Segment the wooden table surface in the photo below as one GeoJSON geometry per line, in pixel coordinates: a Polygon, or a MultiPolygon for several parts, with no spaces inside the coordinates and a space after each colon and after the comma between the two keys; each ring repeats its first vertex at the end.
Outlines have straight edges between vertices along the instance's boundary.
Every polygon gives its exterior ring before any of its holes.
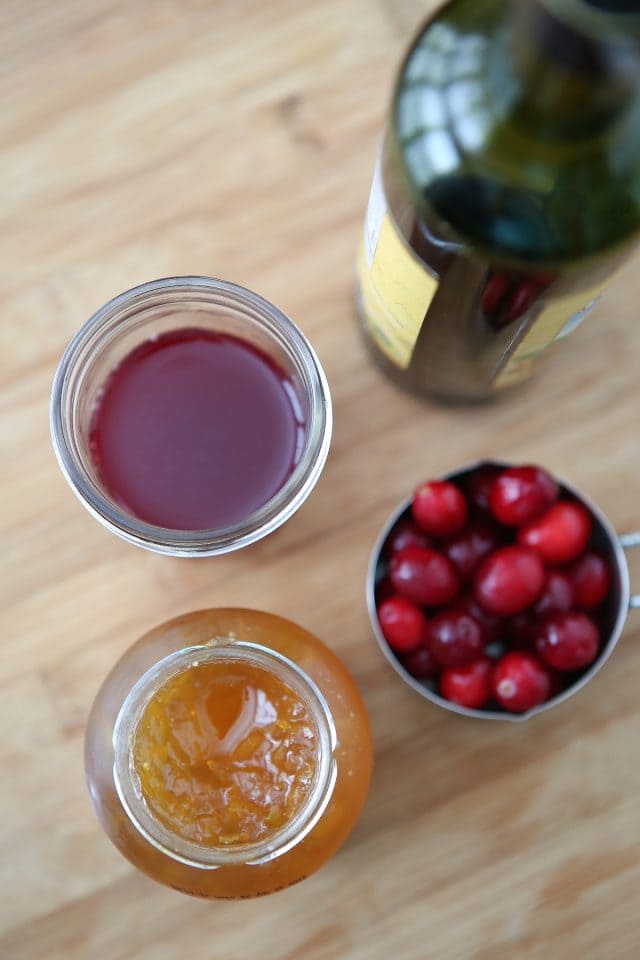
{"type": "Polygon", "coordinates": [[[640,615],[631,616],[619,649],[596,680],[572,701],[525,725],[465,721],[430,706],[397,680],[374,644],[363,600],[364,575],[373,538],[393,506],[417,481],[486,454],[544,463],[594,496],[621,532],[638,526],[638,402],[640,259],[628,267],[587,324],[555,351],[535,382],[493,406],[459,410],[427,405],[396,390],[370,363],[360,342],[352,307],[353,263],[394,65],[415,26],[432,5],[422,0],[326,0],[322,4],[277,0],[3,0],[2,71],[0,403],[1,407],[2,623],[0,657],[0,957],[4,960],[251,960],[384,960],[389,957],[422,960],[631,960],[640,957],[637,898],[640,891],[640,615]],[[313,878],[275,897],[239,903],[197,901],[163,888],[132,869],[103,836],[90,806],[83,779],[82,742],[86,714],[103,676],[131,642],[155,623],[191,609],[232,604],[264,608],[296,620],[331,644],[353,670],[371,715],[377,760],[369,799],[355,831],[341,852],[313,878]],[[332,450],[322,478],[310,500],[280,533],[239,554],[211,560],[173,560],[135,549],[105,532],[78,504],[56,467],[48,435],[48,396],[55,367],[66,342],[92,311],[114,294],[151,278],[190,273],[221,276],[256,289],[291,315],[315,344],[332,386],[336,422],[332,450]]]}

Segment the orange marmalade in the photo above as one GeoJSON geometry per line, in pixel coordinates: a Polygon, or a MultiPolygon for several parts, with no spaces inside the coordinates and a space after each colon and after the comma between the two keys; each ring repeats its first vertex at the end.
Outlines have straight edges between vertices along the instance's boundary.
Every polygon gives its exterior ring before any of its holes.
{"type": "Polygon", "coordinates": [[[319,735],[311,710],[298,693],[274,673],[250,661],[222,659],[196,664],[173,676],[151,697],[137,726],[132,751],[134,768],[139,780],[141,794],[153,815],[180,837],[209,847],[256,843],[271,837],[296,816],[311,793],[318,764],[319,735]]]}
{"type": "Polygon", "coordinates": [[[85,758],[89,788],[99,817],[110,839],[130,861],[158,881],[195,896],[232,898],[257,896],[281,889],[310,875],[339,848],[351,829],[365,800],[371,769],[371,739],[367,717],[354,682],[338,657],[316,638],[288,620],[256,611],[225,609],[196,612],[161,625],[136,642],[108,676],[96,698],[87,729],[85,758]]]}

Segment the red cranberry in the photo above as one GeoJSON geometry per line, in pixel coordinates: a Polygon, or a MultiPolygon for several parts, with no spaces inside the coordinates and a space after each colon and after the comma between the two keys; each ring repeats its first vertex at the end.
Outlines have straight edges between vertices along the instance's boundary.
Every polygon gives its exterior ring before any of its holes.
{"type": "Polygon", "coordinates": [[[588,551],[573,562],[567,571],[571,581],[575,595],[575,605],[581,609],[590,610],[598,606],[606,598],[611,582],[611,576],[609,567],[606,560],[598,553],[588,551]]]}
{"type": "Polygon", "coordinates": [[[533,304],[541,291],[541,288],[536,277],[531,277],[521,281],[512,294],[507,305],[505,320],[505,324],[511,323],[520,317],[524,315],[533,304]]]}
{"type": "Polygon", "coordinates": [[[379,606],[384,601],[393,596],[395,592],[388,576],[386,576],[377,582],[375,589],[376,604],[379,606]]]}
{"type": "Polygon", "coordinates": [[[589,617],[582,613],[557,613],[547,617],[538,629],[535,643],[537,652],[543,661],[559,671],[570,671],[587,667],[595,658],[598,650],[599,638],[597,627],[589,617]]]}
{"type": "Polygon", "coordinates": [[[530,522],[540,515],[556,501],[559,491],[558,484],[546,470],[536,466],[521,466],[510,468],[502,472],[492,486],[489,503],[491,511],[499,522],[506,525],[517,526],[530,522]]]}
{"type": "Polygon", "coordinates": [[[461,706],[473,709],[484,707],[491,695],[491,677],[493,665],[489,659],[483,657],[465,665],[457,667],[449,667],[443,671],[440,680],[440,693],[444,698],[461,706]]]}
{"type": "Polygon", "coordinates": [[[416,678],[422,680],[433,679],[438,673],[440,668],[427,647],[423,645],[414,651],[402,657],[402,663],[410,674],[416,678]]]}
{"type": "Polygon", "coordinates": [[[537,620],[532,616],[530,610],[511,617],[504,621],[504,637],[505,643],[511,648],[531,652],[533,652],[537,625],[537,620]]]}
{"type": "Polygon", "coordinates": [[[477,469],[468,477],[467,485],[470,499],[473,505],[481,511],[487,511],[489,508],[490,495],[493,484],[501,472],[498,467],[490,466],[484,466],[477,469]]]}
{"type": "Polygon", "coordinates": [[[417,649],[426,637],[427,621],[422,611],[414,603],[402,596],[393,596],[379,604],[377,612],[378,618],[382,632],[391,649],[399,653],[408,652],[417,649]]]}
{"type": "Polygon", "coordinates": [[[497,701],[507,710],[513,712],[524,712],[532,709],[546,700],[551,692],[551,680],[549,672],[543,664],[531,655],[521,652],[509,652],[495,666],[492,678],[492,691],[497,701]]]}
{"type": "Polygon", "coordinates": [[[554,613],[570,611],[574,604],[574,589],[570,578],[567,573],[556,570],[548,571],[546,582],[543,591],[533,609],[536,616],[541,617],[554,613]]]}
{"type": "Polygon", "coordinates": [[[477,520],[470,523],[465,530],[446,544],[444,551],[456,568],[463,582],[471,580],[482,558],[498,546],[499,538],[495,527],[489,522],[485,520],[477,520]]]}
{"type": "Polygon", "coordinates": [[[461,612],[453,610],[448,610],[439,614],[429,623],[427,637],[427,645],[435,660],[443,666],[460,666],[478,658],[484,649],[485,639],[481,626],[470,616],[461,612]]]}
{"type": "Polygon", "coordinates": [[[483,629],[486,639],[488,643],[497,643],[502,639],[504,620],[500,617],[489,613],[482,608],[476,601],[471,594],[467,594],[455,602],[453,609],[469,614],[472,618],[478,622],[483,629]]]}
{"type": "Polygon", "coordinates": [[[591,517],[583,505],[572,501],[559,501],[539,518],[521,528],[518,535],[518,542],[522,545],[534,549],[547,564],[564,564],[577,557],[586,547],[591,531],[591,517]]]}
{"type": "Polygon", "coordinates": [[[532,604],[542,592],[545,580],[545,572],[541,559],[535,552],[524,547],[514,546],[506,546],[495,551],[483,560],[474,580],[474,596],[481,606],[489,612],[502,616],[508,616],[521,612],[532,604]]]}
{"type": "Polygon", "coordinates": [[[398,521],[392,530],[385,544],[384,551],[388,557],[407,547],[413,546],[424,547],[431,547],[432,543],[425,533],[408,517],[404,517],[398,521]]]}
{"type": "Polygon", "coordinates": [[[550,691],[547,700],[554,698],[562,691],[563,685],[560,674],[554,670],[549,670],[550,680],[550,691]]]}
{"type": "Polygon", "coordinates": [[[395,590],[415,603],[430,606],[440,606],[449,603],[458,593],[458,579],[455,569],[447,557],[429,548],[408,547],[394,555],[390,562],[390,578],[395,590]]]}
{"type": "Polygon", "coordinates": [[[509,279],[506,273],[494,271],[489,274],[485,283],[481,297],[481,308],[484,313],[489,314],[494,312],[500,305],[508,289],[509,283],[509,279]]]}
{"type": "Polygon", "coordinates": [[[432,481],[423,484],[418,487],[413,496],[412,509],[413,516],[418,526],[428,534],[438,537],[449,537],[461,531],[466,523],[467,515],[467,506],[465,498],[461,491],[452,483],[448,481],[432,481]]]}

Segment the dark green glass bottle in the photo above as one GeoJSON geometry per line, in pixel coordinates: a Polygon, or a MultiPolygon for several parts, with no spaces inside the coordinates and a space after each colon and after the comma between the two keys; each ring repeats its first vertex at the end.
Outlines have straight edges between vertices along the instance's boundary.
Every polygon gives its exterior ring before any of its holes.
{"type": "Polygon", "coordinates": [[[411,389],[455,399],[481,399],[526,377],[541,350],[573,329],[587,312],[640,233],[640,2],[580,0],[453,0],[422,28],[400,68],[372,191],[358,263],[360,312],[374,354],[392,376],[411,389]]]}

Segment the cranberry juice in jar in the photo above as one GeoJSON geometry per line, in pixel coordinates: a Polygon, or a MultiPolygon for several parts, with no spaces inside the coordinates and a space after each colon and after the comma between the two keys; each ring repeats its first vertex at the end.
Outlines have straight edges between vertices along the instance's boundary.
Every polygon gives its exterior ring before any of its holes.
{"type": "Polygon", "coordinates": [[[171,529],[194,530],[228,526],[249,516],[275,496],[294,471],[304,447],[307,425],[294,385],[283,369],[263,351],[237,336],[197,328],[172,330],[140,345],[124,358],[106,380],[94,411],[91,428],[91,454],[104,487],[125,510],[147,522],[171,529]]]}
{"type": "Polygon", "coordinates": [[[209,278],[187,277],[151,282],[121,295],[97,312],[77,334],[62,358],[52,390],[51,421],[54,447],[65,476],[87,509],[112,531],[142,547],[175,555],[213,555],[244,546],[271,532],[294,512],[313,488],[326,459],[331,433],[331,409],[327,380],[309,343],[295,325],[275,307],[244,288],[209,278]]]}
{"type": "Polygon", "coordinates": [[[372,761],[370,732],[366,712],[353,681],[341,661],[317,639],[288,620],[257,611],[222,609],[196,612],[161,625],[137,642],[115,667],[99,691],[89,721],[86,739],[86,769],[91,798],[108,837],[131,862],[156,880],[193,895],[210,898],[242,898],[266,894],[298,882],[319,868],[341,845],[357,818],[367,794],[372,761]]]}

